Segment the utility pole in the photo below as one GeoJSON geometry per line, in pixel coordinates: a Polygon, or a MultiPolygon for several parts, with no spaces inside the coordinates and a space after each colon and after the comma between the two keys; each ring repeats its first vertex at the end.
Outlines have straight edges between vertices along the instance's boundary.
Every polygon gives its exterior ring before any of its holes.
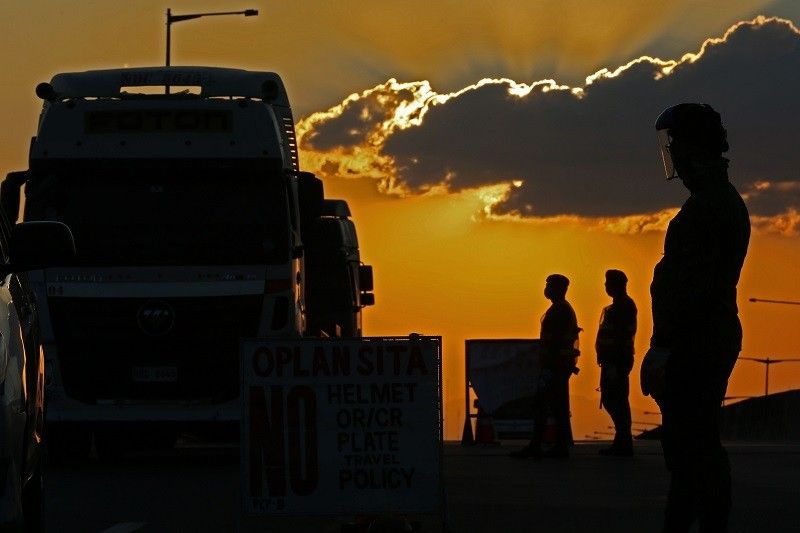
{"type": "MultiPolygon", "coordinates": [[[[785,362],[800,362],[800,358],[772,359],[768,357],[763,358],[747,357],[739,357],[739,359],[757,362],[765,365],[765,389],[764,396],[768,396],[769,384],[769,373],[770,365],[785,362]]],[[[788,300],[778,300],[755,298],[749,298],[749,301],[753,303],[767,303],[785,305],[800,305],[800,301],[788,300]]]]}
{"type": "Polygon", "coordinates": [[[778,363],[789,362],[800,362],[800,358],[772,359],[768,357],[763,358],[749,357],[739,357],[740,360],[744,360],[757,362],[765,365],[765,389],[764,396],[768,396],[769,382],[769,373],[770,365],[778,363]]]}

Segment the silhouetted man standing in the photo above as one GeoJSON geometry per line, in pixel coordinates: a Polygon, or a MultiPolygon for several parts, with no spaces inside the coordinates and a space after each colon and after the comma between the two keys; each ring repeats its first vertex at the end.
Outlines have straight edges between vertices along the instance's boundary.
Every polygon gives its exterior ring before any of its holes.
{"type": "Polygon", "coordinates": [[[571,439],[568,381],[572,373],[577,373],[576,359],[579,354],[577,348],[579,329],[574,310],[566,300],[566,294],[569,283],[568,277],[558,274],[552,274],[546,278],[545,297],[551,301],[551,305],[545,313],[541,321],[540,342],[541,374],[536,396],[533,437],[528,446],[509,455],[516,458],[533,457],[545,457],[568,458],[571,439]],[[547,420],[550,416],[554,417],[556,429],[555,443],[549,451],[543,453],[542,446],[547,420]]]}
{"type": "Polygon", "coordinates": [[[642,365],[642,390],[656,398],[662,412],[663,433],[662,442],[667,467],[671,473],[664,532],[688,532],[697,519],[702,532],[726,532],[730,506],[731,479],[729,459],[720,441],[718,420],[729,377],[741,348],[742,330],[738,316],[736,289],[749,241],[750,227],[748,212],[741,197],[728,180],[728,160],[721,156],[729,147],[719,114],[708,105],[688,103],[668,108],[657,119],[656,128],[659,132],[667,179],[680,178],[691,194],[669,225],[665,240],[664,256],[655,268],[651,289],[654,326],[650,349],[642,365]]]}
{"type": "Polygon", "coordinates": [[[615,427],[615,437],[612,446],[600,450],[600,455],[633,456],[631,425],[631,415],[628,397],[629,393],[629,375],[633,367],[634,341],[637,325],[637,309],[635,303],[627,294],[627,277],[621,270],[608,270],[605,275],[605,291],[613,300],[612,304],[603,309],[595,347],[598,363],[601,367],[601,403],[613,420],[615,427]]]}

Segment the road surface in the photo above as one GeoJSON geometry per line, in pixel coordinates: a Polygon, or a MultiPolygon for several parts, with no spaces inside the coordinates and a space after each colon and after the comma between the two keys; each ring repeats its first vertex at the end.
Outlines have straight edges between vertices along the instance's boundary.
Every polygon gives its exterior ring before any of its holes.
{"type": "MultiPolygon", "coordinates": [[[[521,442],[505,442],[501,447],[461,447],[455,443],[446,445],[444,466],[450,531],[456,533],[543,532],[642,533],[659,531],[668,480],[658,442],[637,442],[633,459],[600,457],[596,451],[605,444],[596,442],[577,443],[570,460],[513,460],[506,453],[521,446],[521,442]]],[[[49,468],[46,491],[47,524],[50,531],[92,533],[172,532],[283,531],[339,532],[339,521],[286,519],[268,528],[242,526],[239,521],[238,447],[205,445],[181,445],[172,452],[135,454],[108,465],[92,459],[84,464],[49,468]]],[[[800,484],[800,444],[728,443],[734,471],[734,507],[731,523],[731,533],[800,531],[800,506],[797,501],[800,484]]],[[[439,531],[435,519],[423,519],[423,531],[439,531]]]]}

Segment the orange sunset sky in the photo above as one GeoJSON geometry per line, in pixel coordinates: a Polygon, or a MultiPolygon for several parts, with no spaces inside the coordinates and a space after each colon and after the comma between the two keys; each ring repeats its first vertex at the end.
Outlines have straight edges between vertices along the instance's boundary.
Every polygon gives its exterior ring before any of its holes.
{"type": "MultiPolygon", "coordinates": [[[[575,436],[606,430],[611,421],[598,407],[598,372],[592,348],[601,309],[609,302],[603,291],[603,272],[610,267],[624,269],[640,312],[631,398],[635,421],[655,422],[655,404],[638,391],[638,364],[651,336],[648,284],[662,248],[665,224],[686,196],[680,183],[664,181],[652,123],[660,109],[682,100],[705,101],[719,109],[729,132],[732,181],[746,197],[755,228],[739,289],[740,311],[745,331],[743,356],[800,357],[800,307],[749,303],[748,297],[800,300],[800,154],[794,117],[800,116],[800,2],[758,0],[641,2],[636,0],[509,0],[369,2],[351,0],[286,2],[33,0],[6,0],[0,4],[0,57],[4,73],[1,88],[0,172],[27,168],[27,150],[41,104],[33,88],[57,72],[164,64],[164,11],[170,6],[175,14],[259,8],[258,18],[222,17],[182,22],[172,27],[172,64],[226,66],[279,72],[286,84],[300,134],[301,166],[325,179],[326,195],[348,199],[358,228],[363,260],[375,267],[377,306],[365,310],[365,332],[370,335],[420,333],[443,336],[446,437],[458,438],[463,421],[463,345],[466,338],[535,337],[547,303],[542,294],[545,276],[558,271],[573,280],[568,294],[583,328],[581,372],[571,383],[575,436]]],[[[733,372],[728,394],[739,397],[764,393],[764,366],[742,360],[733,372]]],[[[771,367],[770,392],[797,387],[800,364],[784,363],[771,367]]]]}

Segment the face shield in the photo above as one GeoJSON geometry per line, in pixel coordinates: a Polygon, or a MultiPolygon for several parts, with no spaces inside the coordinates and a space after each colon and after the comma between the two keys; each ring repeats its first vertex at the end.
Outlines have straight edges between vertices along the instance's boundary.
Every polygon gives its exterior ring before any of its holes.
{"type": "Polygon", "coordinates": [[[657,130],[658,143],[664,167],[666,179],[671,180],[677,178],[678,176],[676,172],[675,167],[670,149],[671,141],[672,141],[667,129],[657,130]]]}

